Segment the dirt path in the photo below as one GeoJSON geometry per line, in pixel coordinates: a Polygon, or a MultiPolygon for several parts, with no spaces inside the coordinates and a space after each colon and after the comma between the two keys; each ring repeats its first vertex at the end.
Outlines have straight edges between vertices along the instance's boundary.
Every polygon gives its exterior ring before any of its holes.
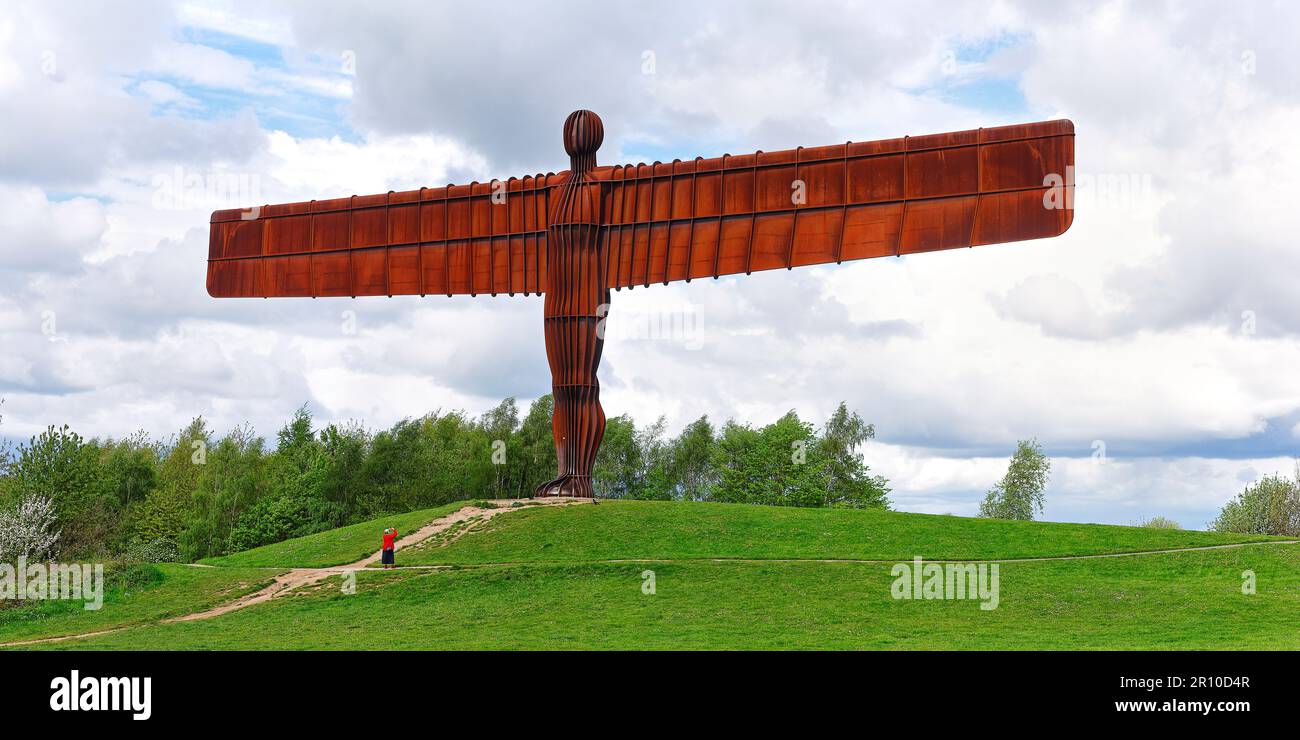
{"type": "MultiPolygon", "coordinates": [[[[364,569],[380,560],[381,552],[377,551],[371,555],[359,561],[346,565],[321,568],[302,568],[292,569],[276,577],[272,584],[261,590],[226,604],[204,611],[164,620],[164,623],[193,621],[211,618],[276,598],[281,597],[298,588],[310,585],[335,575],[364,569]]],[[[466,506],[453,513],[437,519],[413,533],[399,539],[395,545],[397,551],[422,542],[459,524],[475,519],[485,521],[504,513],[532,507],[512,507],[513,499],[493,500],[494,508],[466,506]]],[[[551,498],[542,500],[541,505],[554,506],[581,503],[585,501],[580,499],[551,498]]]]}
{"type": "MultiPolygon", "coordinates": [[[[381,553],[377,551],[370,556],[351,564],[321,568],[296,568],[277,575],[272,583],[264,588],[235,600],[204,611],[161,620],[161,623],[187,622],[211,618],[284,596],[294,590],[346,572],[363,570],[380,560],[381,553]]],[[[397,551],[425,541],[458,525],[472,520],[485,521],[506,512],[523,510],[537,506],[560,506],[589,503],[587,499],[557,498],[543,499],[528,507],[510,506],[520,499],[492,500],[493,508],[465,506],[450,514],[434,520],[415,532],[399,539],[394,546],[397,551]]],[[[59,642],[108,634],[142,625],[127,625],[84,633],[4,643],[0,643],[0,648],[59,642]]],[[[195,563],[195,567],[215,567],[195,563]]]]}
{"type": "Polygon", "coordinates": [[[52,643],[99,636],[113,633],[130,628],[128,626],[119,627],[91,632],[47,638],[43,638],[19,641],[4,643],[0,643],[0,648],[18,647],[37,644],[52,643]]]}

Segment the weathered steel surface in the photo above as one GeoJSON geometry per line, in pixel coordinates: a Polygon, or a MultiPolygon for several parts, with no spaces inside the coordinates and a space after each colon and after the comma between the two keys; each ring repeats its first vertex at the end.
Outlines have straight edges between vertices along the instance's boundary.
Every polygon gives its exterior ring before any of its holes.
{"type": "Polygon", "coordinates": [[[610,287],[618,288],[741,273],[1056,236],[1070,227],[1073,210],[1044,207],[1044,191],[1073,187],[1073,124],[1067,120],[886,140],[596,170],[595,176],[611,183],[603,215],[610,287]]]}
{"type": "MultiPolygon", "coordinates": [[[[586,178],[602,183],[600,208],[607,280],[613,288],[1056,236],[1070,227],[1072,209],[1043,207],[1047,176],[1070,177],[1074,160],[1073,125],[1065,120],[915,137],[663,163],[592,168],[586,178]],[[803,181],[804,202],[793,202],[795,181],[803,181]]],[[[546,235],[554,192],[570,178],[568,171],[507,180],[214,212],[211,225],[207,290],[215,297],[538,294],[547,286],[546,235]],[[505,196],[492,201],[494,185],[505,196]]]]}
{"type": "Polygon", "coordinates": [[[496,186],[504,196],[493,200],[493,183],[480,183],[214,212],[211,218],[207,288],[213,297],[252,297],[498,294],[541,294],[546,283],[545,240],[553,186],[567,178],[567,173],[512,178],[496,186]]]}
{"type": "Polygon", "coordinates": [[[608,310],[609,296],[600,239],[600,208],[603,186],[589,178],[604,131],[599,118],[589,111],[576,111],[564,123],[564,145],[571,159],[570,177],[557,188],[554,208],[547,231],[548,270],[543,308],[546,352],[552,375],[554,407],[552,424],[557,453],[558,478],[540,486],[535,493],[542,496],[594,497],[591,476],[606,421],[600,402],[597,374],[603,347],[603,333],[597,330],[608,310]]]}
{"type": "Polygon", "coordinates": [[[565,121],[563,138],[571,169],[501,181],[213,212],[206,287],[213,297],[544,294],[543,320],[555,402],[553,425],[559,467],[556,479],[537,488],[538,495],[592,496],[591,473],[605,426],[596,377],[604,342],[597,328],[609,310],[610,290],[692,279],[1049,237],[1063,233],[1071,225],[1075,129],[1068,120],[646,165],[595,166],[604,131],[598,115],[578,110],[565,121]]]}

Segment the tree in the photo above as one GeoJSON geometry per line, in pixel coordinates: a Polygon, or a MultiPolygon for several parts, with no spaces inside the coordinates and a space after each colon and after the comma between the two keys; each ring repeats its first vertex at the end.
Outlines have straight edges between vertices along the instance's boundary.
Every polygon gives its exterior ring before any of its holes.
{"type": "Polygon", "coordinates": [[[718,476],[712,464],[715,443],[714,430],[706,415],[701,417],[685,427],[682,432],[673,442],[671,455],[673,476],[678,486],[681,498],[694,501],[706,500],[710,497],[718,476]]]}
{"type": "Polygon", "coordinates": [[[126,531],[127,547],[165,541],[174,547],[178,545],[183,532],[188,525],[194,510],[194,498],[200,473],[206,460],[206,451],[211,435],[202,417],[196,417],[176,436],[174,443],[163,447],[157,463],[156,485],[142,500],[128,508],[126,531]]]}
{"type": "Polygon", "coordinates": [[[275,496],[261,499],[244,511],[227,539],[227,549],[232,553],[280,541],[305,534],[311,528],[312,519],[304,501],[293,496],[275,496]]]}
{"type": "Polygon", "coordinates": [[[677,496],[676,483],[672,470],[672,441],[665,441],[666,420],[662,415],[653,423],[636,432],[635,437],[639,452],[641,465],[637,473],[637,498],[652,500],[671,500],[677,496]]]}
{"type": "Polygon", "coordinates": [[[53,554],[54,548],[60,537],[54,503],[50,497],[35,495],[23,499],[14,507],[0,511],[0,562],[15,562],[20,556],[32,560],[42,559],[53,554]]]}
{"type": "Polygon", "coordinates": [[[850,413],[842,400],[835,412],[823,428],[819,443],[820,453],[826,457],[826,491],[823,506],[847,508],[889,508],[887,480],[882,476],[872,476],[857,448],[875,436],[874,426],[864,422],[856,412],[850,413]]]}
{"type": "Polygon", "coordinates": [[[503,498],[511,496],[518,487],[513,480],[522,473],[524,466],[517,433],[520,422],[518,408],[514,397],[508,397],[481,417],[480,423],[489,441],[489,448],[483,453],[490,456],[493,467],[493,485],[491,494],[493,498],[503,498]]]}
{"type": "Polygon", "coordinates": [[[117,441],[110,440],[102,444],[96,444],[100,452],[97,479],[99,486],[99,496],[113,500],[120,507],[125,508],[134,503],[143,501],[156,485],[159,453],[143,430],[117,441]]]}
{"type": "Polygon", "coordinates": [[[1266,476],[1256,483],[1247,487],[1242,493],[1225,505],[1218,516],[1210,525],[1211,530],[1222,532],[1292,536],[1300,535],[1300,465],[1297,465],[1296,478],[1290,479],[1277,475],[1266,476]]]}
{"type": "Polygon", "coordinates": [[[633,419],[628,415],[621,415],[607,419],[604,435],[593,470],[593,484],[597,497],[617,499],[640,497],[643,481],[643,466],[642,453],[633,419]]]}
{"type": "Polygon", "coordinates": [[[102,491],[98,465],[100,451],[97,445],[89,444],[65,425],[58,428],[51,426],[21,447],[11,472],[19,501],[34,497],[48,498],[53,502],[62,534],[59,543],[59,555],[81,554],[100,549],[108,527],[117,522],[116,501],[104,501],[100,496],[102,491]]]}
{"type": "Polygon", "coordinates": [[[241,532],[238,542],[249,542],[261,538],[259,545],[289,537],[302,536],[342,526],[348,522],[344,504],[328,498],[325,490],[329,467],[324,458],[324,449],[314,430],[314,419],[305,404],[298,408],[277,435],[278,444],[275,453],[268,456],[264,467],[265,496],[243,512],[231,535],[231,549],[243,549],[236,541],[235,532],[241,532]],[[279,520],[276,526],[268,528],[260,522],[268,511],[278,512],[279,520]],[[286,532],[284,536],[266,539],[266,535],[248,536],[250,529],[260,532],[286,532]]]}
{"type": "Polygon", "coordinates": [[[343,512],[346,522],[359,521],[357,499],[366,486],[364,473],[366,460],[370,454],[371,435],[360,422],[350,422],[341,426],[332,424],[320,432],[321,453],[319,462],[322,468],[319,484],[321,495],[343,512]]]}
{"type": "Polygon", "coordinates": [[[232,430],[207,452],[206,462],[202,467],[193,498],[194,511],[189,524],[182,534],[180,544],[185,558],[194,559],[228,553],[228,537],[244,512],[258,502],[267,489],[265,442],[247,425],[232,430]]]}
{"type": "Polygon", "coordinates": [[[792,410],[777,421],[759,430],[729,421],[723,428],[718,440],[715,457],[719,478],[713,497],[715,501],[790,506],[820,506],[824,500],[827,468],[825,459],[816,453],[818,439],[811,424],[801,421],[796,412],[792,410]]]}
{"type": "Polygon", "coordinates": [[[519,434],[519,444],[522,467],[515,494],[516,498],[531,496],[535,488],[554,477],[557,467],[552,428],[553,398],[551,394],[546,394],[535,400],[531,405],[520,427],[519,434]]]}
{"type": "Polygon", "coordinates": [[[999,483],[989,490],[978,512],[981,517],[1017,520],[1033,520],[1035,512],[1042,513],[1044,504],[1044,490],[1050,476],[1050,462],[1035,439],[1019,441],[1016,452],[1012,455],[1007,472],[999,483]]]}
{"type": "Polygon", "coordinates": [[[277,434],[278,442],[277,451],[282,453],[289,452],[295,452],[310,449],[315,442],[315,437],[313,429],[313,416],[305,403],[295,411],[291,419],[277,434]]]}

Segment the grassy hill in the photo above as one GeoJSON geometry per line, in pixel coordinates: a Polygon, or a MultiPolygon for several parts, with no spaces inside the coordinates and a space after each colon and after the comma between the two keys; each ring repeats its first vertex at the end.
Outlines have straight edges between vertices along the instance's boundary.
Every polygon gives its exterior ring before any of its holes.
{"type": "Polygon", "coordinates": [[[1270,539],[1258,536],[1103,525],[994,520],[869,510],[821,509],[652,501],[606,501],[593,506],[532,508],[492,519],[482,530],[445,548],[424,548],[402,555],[402,564],[451,564],[585,562],[625,559],[824,559],[907,560],[919,555],[929,559],[1001,559],[1087,555],[1183,548],[1270,539]]]}
{"type": "MultiPolygon", "coordinates": [[[[453,540],[398,554],[399,565],[424,564],[442,567],[360,573],[355,595],[344,594],[334,578],[302,592],[211,619],[177,624],[145,624],[102,636],[39,646],[57,649],[251,649],[561,648],[638,649],[772,648],[1051,649],[1300,649],[1294,615],[1300,612],[1300,545],[1262,542],[1271,538],[1091,525],[1007,522],[899,513],[654,502],[603,502],[595,506],[531,507],[504,513],[453,540]],[[1090,556],[1112,554],[1119,557],[1001,562],[998,607],[985,611],[974,600],[901,600],[891,597],[892,561],[1090,556]],[[1253,542],[1225,549],[1126,555],[1121,554],[1253,542]],[[1242,594],[1244,571],[1253,572],[1257,593],[1242,594]],[[654,594],[643,593],[648,571],[653,571],[654,594]]],[[[345,541],[369,548],[385,520],[242,553],[212,569],[166,566],[169,576],[198,572],[214,579],[258,565],[334,564],[364,557],[345,541]]],[[[426,523],[442,509],[408,514],[407,530],[426,523]]],[[[192,601],[210,601],[212,586],[195,586],[192,601]]],[[[111,602],[94,619],[101,625],[113,622],[111,602]]],[[[0,620],[0,642],[10,639],[0,620]]]]}

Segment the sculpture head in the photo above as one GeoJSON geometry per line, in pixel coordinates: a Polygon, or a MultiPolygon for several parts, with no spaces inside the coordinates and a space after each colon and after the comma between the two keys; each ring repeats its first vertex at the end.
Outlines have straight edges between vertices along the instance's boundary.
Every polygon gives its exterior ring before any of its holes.
{"type": "Polygon", "coordinates": [[[596,153],[603,141],[603,124],[599,116],[590,110],[580,109],[570,114],[563,125],[563,137],[565,149],[571,159],[571,168],[573,172],[586,172],[596,166],[596,153]]]}

